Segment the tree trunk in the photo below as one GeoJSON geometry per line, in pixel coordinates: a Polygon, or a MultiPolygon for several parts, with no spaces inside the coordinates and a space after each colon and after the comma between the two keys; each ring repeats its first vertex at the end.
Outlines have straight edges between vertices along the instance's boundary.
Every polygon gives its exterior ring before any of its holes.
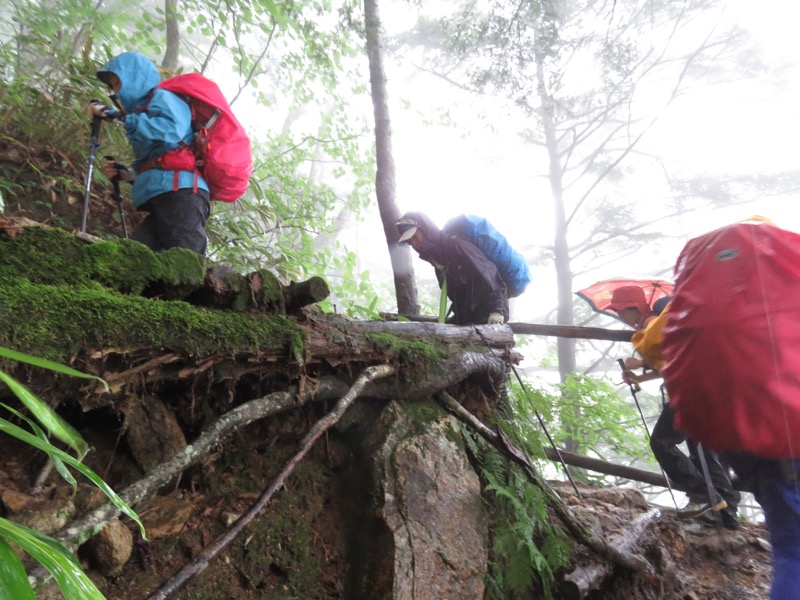
{"type": "Polygon", "coordinates": [[[376,150],[376,190],[378,205],[389,250],[394,277],[398,312],[413,314],[418,313],[417,294],[410,251],[407,247],[398,245],[399,236],[395,225],[401,214],[396,204],[395,191],[395,169],[391,141],[391,126],[388,105],[388,98],[381,46],[381,25],[378,7],[378,0],[365,0],[365,20],[371,89],[375,122],[376,150]]]}
{"type": "Polygon", "coordinates": [[[164,5],[165,11],[166,39],[166,47],[164,56],[162,62],[162,67],[166,70],[172,73],[177,72],[179,65],[179,57],[180,35],[178,20],[178,8],[179,0],[166,0],[164,5]]]}

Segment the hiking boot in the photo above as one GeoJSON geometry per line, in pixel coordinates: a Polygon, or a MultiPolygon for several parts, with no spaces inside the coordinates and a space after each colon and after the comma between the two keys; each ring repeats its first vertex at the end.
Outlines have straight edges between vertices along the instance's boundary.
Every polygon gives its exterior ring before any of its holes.
{"type": "Polygon", "coordinates": [[[735,531],[740,529],[740,523],[735,514],[730,512],[729,510],[722,510],[718,511],[708,511],[701,515],[698,519],[705,524],[711,526],[722,526],[730,530],[735,531]]]}
{"type": "Polygon", "coordinates": [[[690,501],[684,508],[678,510],[677,513],[678,518],[683,519],[697,518],[711,511],[721,511],[727,507],[727,503],[721,499],[715,504],[690,501]]]}
{"type": "Polygon", "coordinates": [[[736,515],[736,513],[729,510],[723,510],[719,513],[721,514],[723,526],[728,529],[735,531],[740,529],[740,522],[736,515]]]}

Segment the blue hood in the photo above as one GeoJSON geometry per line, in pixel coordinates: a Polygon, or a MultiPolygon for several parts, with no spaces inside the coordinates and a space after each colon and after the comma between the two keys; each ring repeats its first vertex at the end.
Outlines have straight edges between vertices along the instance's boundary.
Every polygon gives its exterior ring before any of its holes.
{"type": "Polygon", "coordinates": [[[113,58],[97,72],[97,76],[102,81],[106,81],[104,73],[113,73],[120,79],[121,87],[117,96],[125,110],[129,113],[146,105],[149,92],[161,82],[161,77],[155,64],[141,53],[128,51],[113,58]]]}

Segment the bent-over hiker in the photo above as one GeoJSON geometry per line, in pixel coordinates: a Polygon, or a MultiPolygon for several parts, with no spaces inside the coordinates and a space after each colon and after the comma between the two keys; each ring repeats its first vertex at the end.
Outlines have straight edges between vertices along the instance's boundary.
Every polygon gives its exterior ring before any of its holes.
{"type": "Polygon", "coordinates": [[[407,243],[419,254],[420,258],[434,266],[437,279],[452,303],[453,316],[446,322],[460,325],[473,324],[501,324],[508,320],[509,312],[507,290],[495,264],[473,243],[459,236],[443,233],[425,214],[418,212],[408,212],[398,220],[397,227],[400,234],[399,243],[407,243]]]}

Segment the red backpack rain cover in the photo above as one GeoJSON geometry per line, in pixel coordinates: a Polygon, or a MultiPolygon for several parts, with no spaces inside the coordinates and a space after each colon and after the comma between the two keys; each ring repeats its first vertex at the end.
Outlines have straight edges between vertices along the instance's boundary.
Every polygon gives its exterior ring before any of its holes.
{"type": "Polygon", "coordinates": [[[196,166],[209,186],[211,199],[234,203],[246,191],[253,165],[250,141],[244,129],[236,118],[218,86],[199,73],[189,73],[169,78],[157,86],[176,94],[189,104],[192,112],[192,124],[197,136],[192,152],[194,156],[188,156],[185,148],[168,153],[156,161],[165,169],[194,170],[195,166],[186,169],[185,160],[197,159],[196,166]],[[210,127],[204,128],[216,111],[220,111],[218,117],[210,127]]]}
{"type": "Polygon", "coordinates": [[[769,223],[750,221],[727,226],[689,241],[676,263],[676,286],[664,332],[663,347],[666,362],[662,372],[676,416],[676,427],[715,451],[746,451],[771,459],[800,457],[800,235],[779,228],[769,223]]]}

